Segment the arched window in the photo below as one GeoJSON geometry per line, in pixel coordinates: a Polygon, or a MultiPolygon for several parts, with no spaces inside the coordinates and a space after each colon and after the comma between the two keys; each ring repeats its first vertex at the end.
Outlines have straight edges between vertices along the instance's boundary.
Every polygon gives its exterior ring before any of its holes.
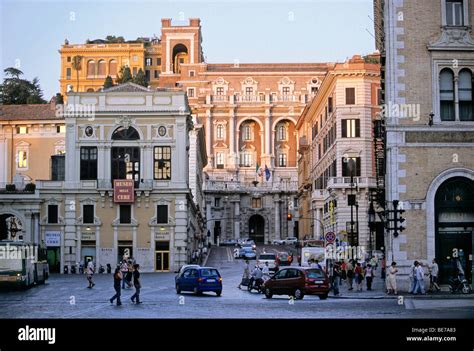
{"type": "Polygon", "coordinates": [[[279,142],[280,141],[284,141],[287,140],[287,129],[285,125],[281,124],[282,125],[279,125],[277,129],[278,133],[277,133],[279,142]]]}
{"type": "Polygon", "coordinates": [[[117,74],[117,61],[115,60],[110,60],[109,65],[109,75],[112,76],[116,76],[117,74]]]}
{"type": "Polygon", "coordinates": [[[94,92],[94,89],[93,88],[89,88],[88,87],[87,92],[94,92]]]}
{"type": "Polygon", "coordinates": [[[217,125],[217,139],[224,139],[224,126],[222,124],[218,124],[220,125],[217,125]]]}
{"type": "Polygon", "coordinates": [[[472,82],[472,72],[467,69],[463,69],[459,75],[459,87],[458,85],[459,93],[459,119],[462,121],[474,121],[473,110],[472,82]]]}
{"type": "Polygon", "coordinates": [[[98,63],[98,76],[105,76],[106,74],[106,64],[105,60],[99,60],[98,63]]]}
{"type": "Polygon", "coordinates": [[[94,76],[95,74],[95,61],[93,60],[89,60],[87,64],[87,76],[94,76]]]}
{"type": "Polygon", "coordinates": [[[455,121],[454,95],[454,76],[453,72],[449,69],[443,69],[440,74],[440,106],[441,112],[440,116],[442,121],[455,121]]]}
{"type": "Polygon", "coordinates": [[[243,126],[243,139],[244,141],[248,141],[252,140],[251,127],[249,124],[247,124],[243,126]]]}
{"type": "Polygon", "coordinates": [[[112,140],[139,140],[140,138],[138,131],[135,128],[131,127],[127,128],[123,127],[118,127],[114,132],[112,136],[112,140]]]}

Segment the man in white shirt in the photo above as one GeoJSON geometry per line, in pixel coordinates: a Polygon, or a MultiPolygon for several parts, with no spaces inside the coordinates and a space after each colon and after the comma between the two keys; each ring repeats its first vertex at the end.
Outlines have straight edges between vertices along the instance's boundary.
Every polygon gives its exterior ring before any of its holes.
{"type": "Polygon", "coordinates": [[[92,287],[95,286],[95,283],[93,283],[93,275],[95,270],[93,262],[90,258],[87,265],[87,279],[89,283],[88,289],[94,288],[92,287]]]}

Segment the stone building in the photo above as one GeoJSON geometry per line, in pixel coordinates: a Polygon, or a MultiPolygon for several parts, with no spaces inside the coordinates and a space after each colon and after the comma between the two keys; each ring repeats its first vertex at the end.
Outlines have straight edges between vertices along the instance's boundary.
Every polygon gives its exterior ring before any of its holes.
{"type": "Polygon", "coordinates": [[[345,62],[336,64],[330,69],[314,99],[306,108],[298,120],[297,129],[300,138],[298,167],[299,175],[299,198],[300,236],[319,240],[323,238],[323,233],[334,232],[342,245],[359,246],[367,252],[384,247],[383,230],[379,219],[378,230],[369,231],[368,221],[371,193],[376,186],[373,135],[373,122],[379,111],[380,73],[379,55],[371,55],[364,57],[357,55],[345,62]],[[351,194],[355,199],[351,205],[351,194]]]}
{"type": "Polygon", "coordinates": [[[391,230],[386,235],[387,259],[396,261],[400,267],[400,281],[406,287],[408,267],[416,260],[431,264],[432,258],[438,258],[441,282],[446,283],[453,272],[453,258],[459,258],[466,274],[471,280],[474,219],[474,114],[473,107],[474,40],[470,29],[474,20],[474,3],[467,0],[435,0],[431,1],[381,0],[375,2],[379,36],[376,41],[383,58],[385,101],[384,115],[387,138],[387,163],[386,192],[389,209],[393,200],[398,200],[405,211],[405,230],[396,238],[391,230]]]}

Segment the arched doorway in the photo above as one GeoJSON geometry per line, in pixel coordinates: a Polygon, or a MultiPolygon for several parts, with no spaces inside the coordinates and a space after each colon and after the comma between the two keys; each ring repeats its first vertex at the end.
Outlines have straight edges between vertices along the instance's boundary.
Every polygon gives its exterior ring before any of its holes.
{"type": "Polygon", "coordinates": [[[459,257],[467,279],[471,280],[472,262],[472,239],[474,227],[474,182],[468,178],[460,177],[455,177],[445,181],[437,190],[435,198],[435,244],[436,256],[439,262],[440,274],[439,276],[440,282],[446,284],[454,273],[454,265],[453,258],[459,257]]]}
{"type": "Polygon", "coordinates": [[[265,231],[265,221],[263,217],[259,215],[253,215],[249,220],[249,238],[255,241],[255,243],[264,243],[265,231]]]}
{"type": "Polygon", "coordinates": [[[189,63],[188,60],[188,50],[186,46],[182,44],[176,44],[178,45],[174,46],[172,55],[173,69],[172,68],[173,73],[177,73],[177,74],[181,73],[181,65],[189,63]]]}

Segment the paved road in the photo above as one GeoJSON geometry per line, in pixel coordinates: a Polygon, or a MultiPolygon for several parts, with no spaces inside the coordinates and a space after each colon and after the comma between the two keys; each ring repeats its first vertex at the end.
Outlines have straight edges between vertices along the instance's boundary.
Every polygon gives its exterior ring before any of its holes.
{"type": "MultiPolygon", "coordinates": [[[[236,289],[241,277],[243,261],[233,259],[232,248],[213,248],[207,264],[217,267],[223,276],[224,289],[221,298],[209,292],[199,297],[189,293],[177,295],[174,288],[174,273],[157,273],[143,274],[142,305],[131,305],[129,298],[133,293],[133,289],[122,291],[124,305],[119,307],[109,304],[108,300],[114,293],[112,286],[112,276],[104,274],[95,276],[96,286],[91,290],[86,288],[87,284],[85,277],[77,275],[53,275],[45,286],[40,286],[24,291],[0,292],[0,317],[7,318],[474,318],[474,299],[465,299],[441,301],[437,300],[413,300],[406,298],[403,305],[399,305],[397,299],[330,299],[322,301],[317,297],[307,296],[301,301],[290,301],[287,297],[281,296],[268,300],[262,295],[236,289]]],[[[276,247],[267,247],[267,251],[285,249],[276,247]]]]}

